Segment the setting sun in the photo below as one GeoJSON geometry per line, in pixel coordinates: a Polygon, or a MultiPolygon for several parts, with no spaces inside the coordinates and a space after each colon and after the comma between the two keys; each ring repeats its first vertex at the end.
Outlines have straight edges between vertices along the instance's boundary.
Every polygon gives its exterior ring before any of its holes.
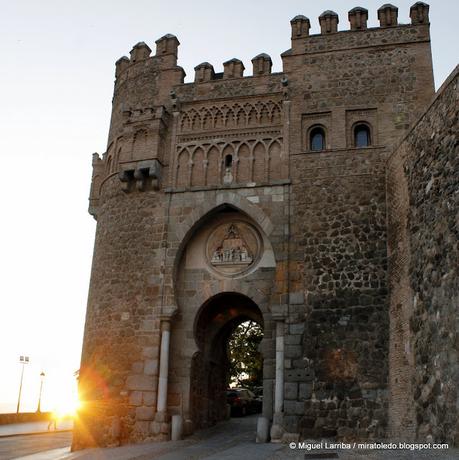
{"type": "Polygon", "coordinates": [[[54,405],[55,409],[53,409],[53,413],[56,418],[61,418],[71,416],[71,417],[75,416],[78,410],[81,406],[81,402],[76,398],[71,398],[73,399],[59,401],[54,405]]]}
{"type": "Polygon", "coordinates": [[[54,417],[59,419],[62,418],[75,416],[77,411],[81,406],[78,396],[77,383],[75,379],[70,375],[64,376],[60,375],[56,375],[54,380],[50,381],[46,392],[45,403],[45,410],[52,411],[54,417]]]}

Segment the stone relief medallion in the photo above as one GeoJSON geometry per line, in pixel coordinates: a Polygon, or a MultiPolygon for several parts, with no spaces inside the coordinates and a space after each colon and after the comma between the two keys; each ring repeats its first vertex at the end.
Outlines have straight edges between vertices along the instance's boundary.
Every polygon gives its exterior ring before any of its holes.
{"type": "Polygon", "coordinates": [[[232,276],[240,274],[250,269],[259,258],[261,246],[261,241],[258,233],[256,229],[248,223],[240,221],[234,221],[221,224],[215,228],[210,235],[206,247],[206,255],[207,261],[212,269],[223,275],[232,276]]]}

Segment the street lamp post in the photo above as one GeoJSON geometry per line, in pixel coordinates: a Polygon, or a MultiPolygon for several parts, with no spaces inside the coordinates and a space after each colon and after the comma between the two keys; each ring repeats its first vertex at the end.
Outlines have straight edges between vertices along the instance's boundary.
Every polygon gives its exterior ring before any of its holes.
{"type": "Polygon", "coordinates": [[[40,385],[40,389],[38,403],[37,413],[40,413],[41,411],[41,402],[43,383],[45,375],[46,374],[42,371],[40,374],[40,381],[41,379],[40,385]]]}
{"type": "Polygon", "coordinates": [[[19,413],[21,396],[22,390],[23,378],[24,372],[24,368],[25,364],[29,364],[29,357],[27,356],[20,356],[19,362],[22,364],[22,368],[20,384],[18,400],[17,407],[17,414],[19,413]]]}

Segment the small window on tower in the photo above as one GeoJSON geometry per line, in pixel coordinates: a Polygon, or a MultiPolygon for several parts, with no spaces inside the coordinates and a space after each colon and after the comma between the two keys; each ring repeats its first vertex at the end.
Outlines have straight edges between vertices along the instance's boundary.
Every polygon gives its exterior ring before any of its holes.
{"type": "Polygon", "coordinates": [[[364,124],[359,124],[355,126],[354,131],[354,146],[360,148],[364,147],[368,147],[371,143],[370,130],[368,126],[364,124]]]}
{"type": "Polygon", "coordinates": [[[233,159],[231,154],[229,154],[225,156],[225,168],[231,168],[232,166],[233,159]]]}
{"type": "Polygon", "coordinates": [[[325,134],[324,129],[320,127],[316,127],[311,130],[310,135],[310,150],[313,151],[320,151],[325,149],[325,134]]]}

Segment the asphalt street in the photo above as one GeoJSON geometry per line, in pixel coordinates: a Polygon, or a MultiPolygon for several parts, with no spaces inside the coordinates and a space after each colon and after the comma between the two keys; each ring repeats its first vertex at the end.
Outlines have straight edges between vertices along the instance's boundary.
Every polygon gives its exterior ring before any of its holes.
{"type": "Polygon", "coordinates": [[[68,448],[67,453],[69,453],[69,447],[71,442],[72,432],[58,432],[56,433],[50,433],[27,435],[21,435],[5,437],[0,437],[0,460],[8,460],[15,459],[42,452],[46,452],[52,449],[64,448],[68,448]]]}

